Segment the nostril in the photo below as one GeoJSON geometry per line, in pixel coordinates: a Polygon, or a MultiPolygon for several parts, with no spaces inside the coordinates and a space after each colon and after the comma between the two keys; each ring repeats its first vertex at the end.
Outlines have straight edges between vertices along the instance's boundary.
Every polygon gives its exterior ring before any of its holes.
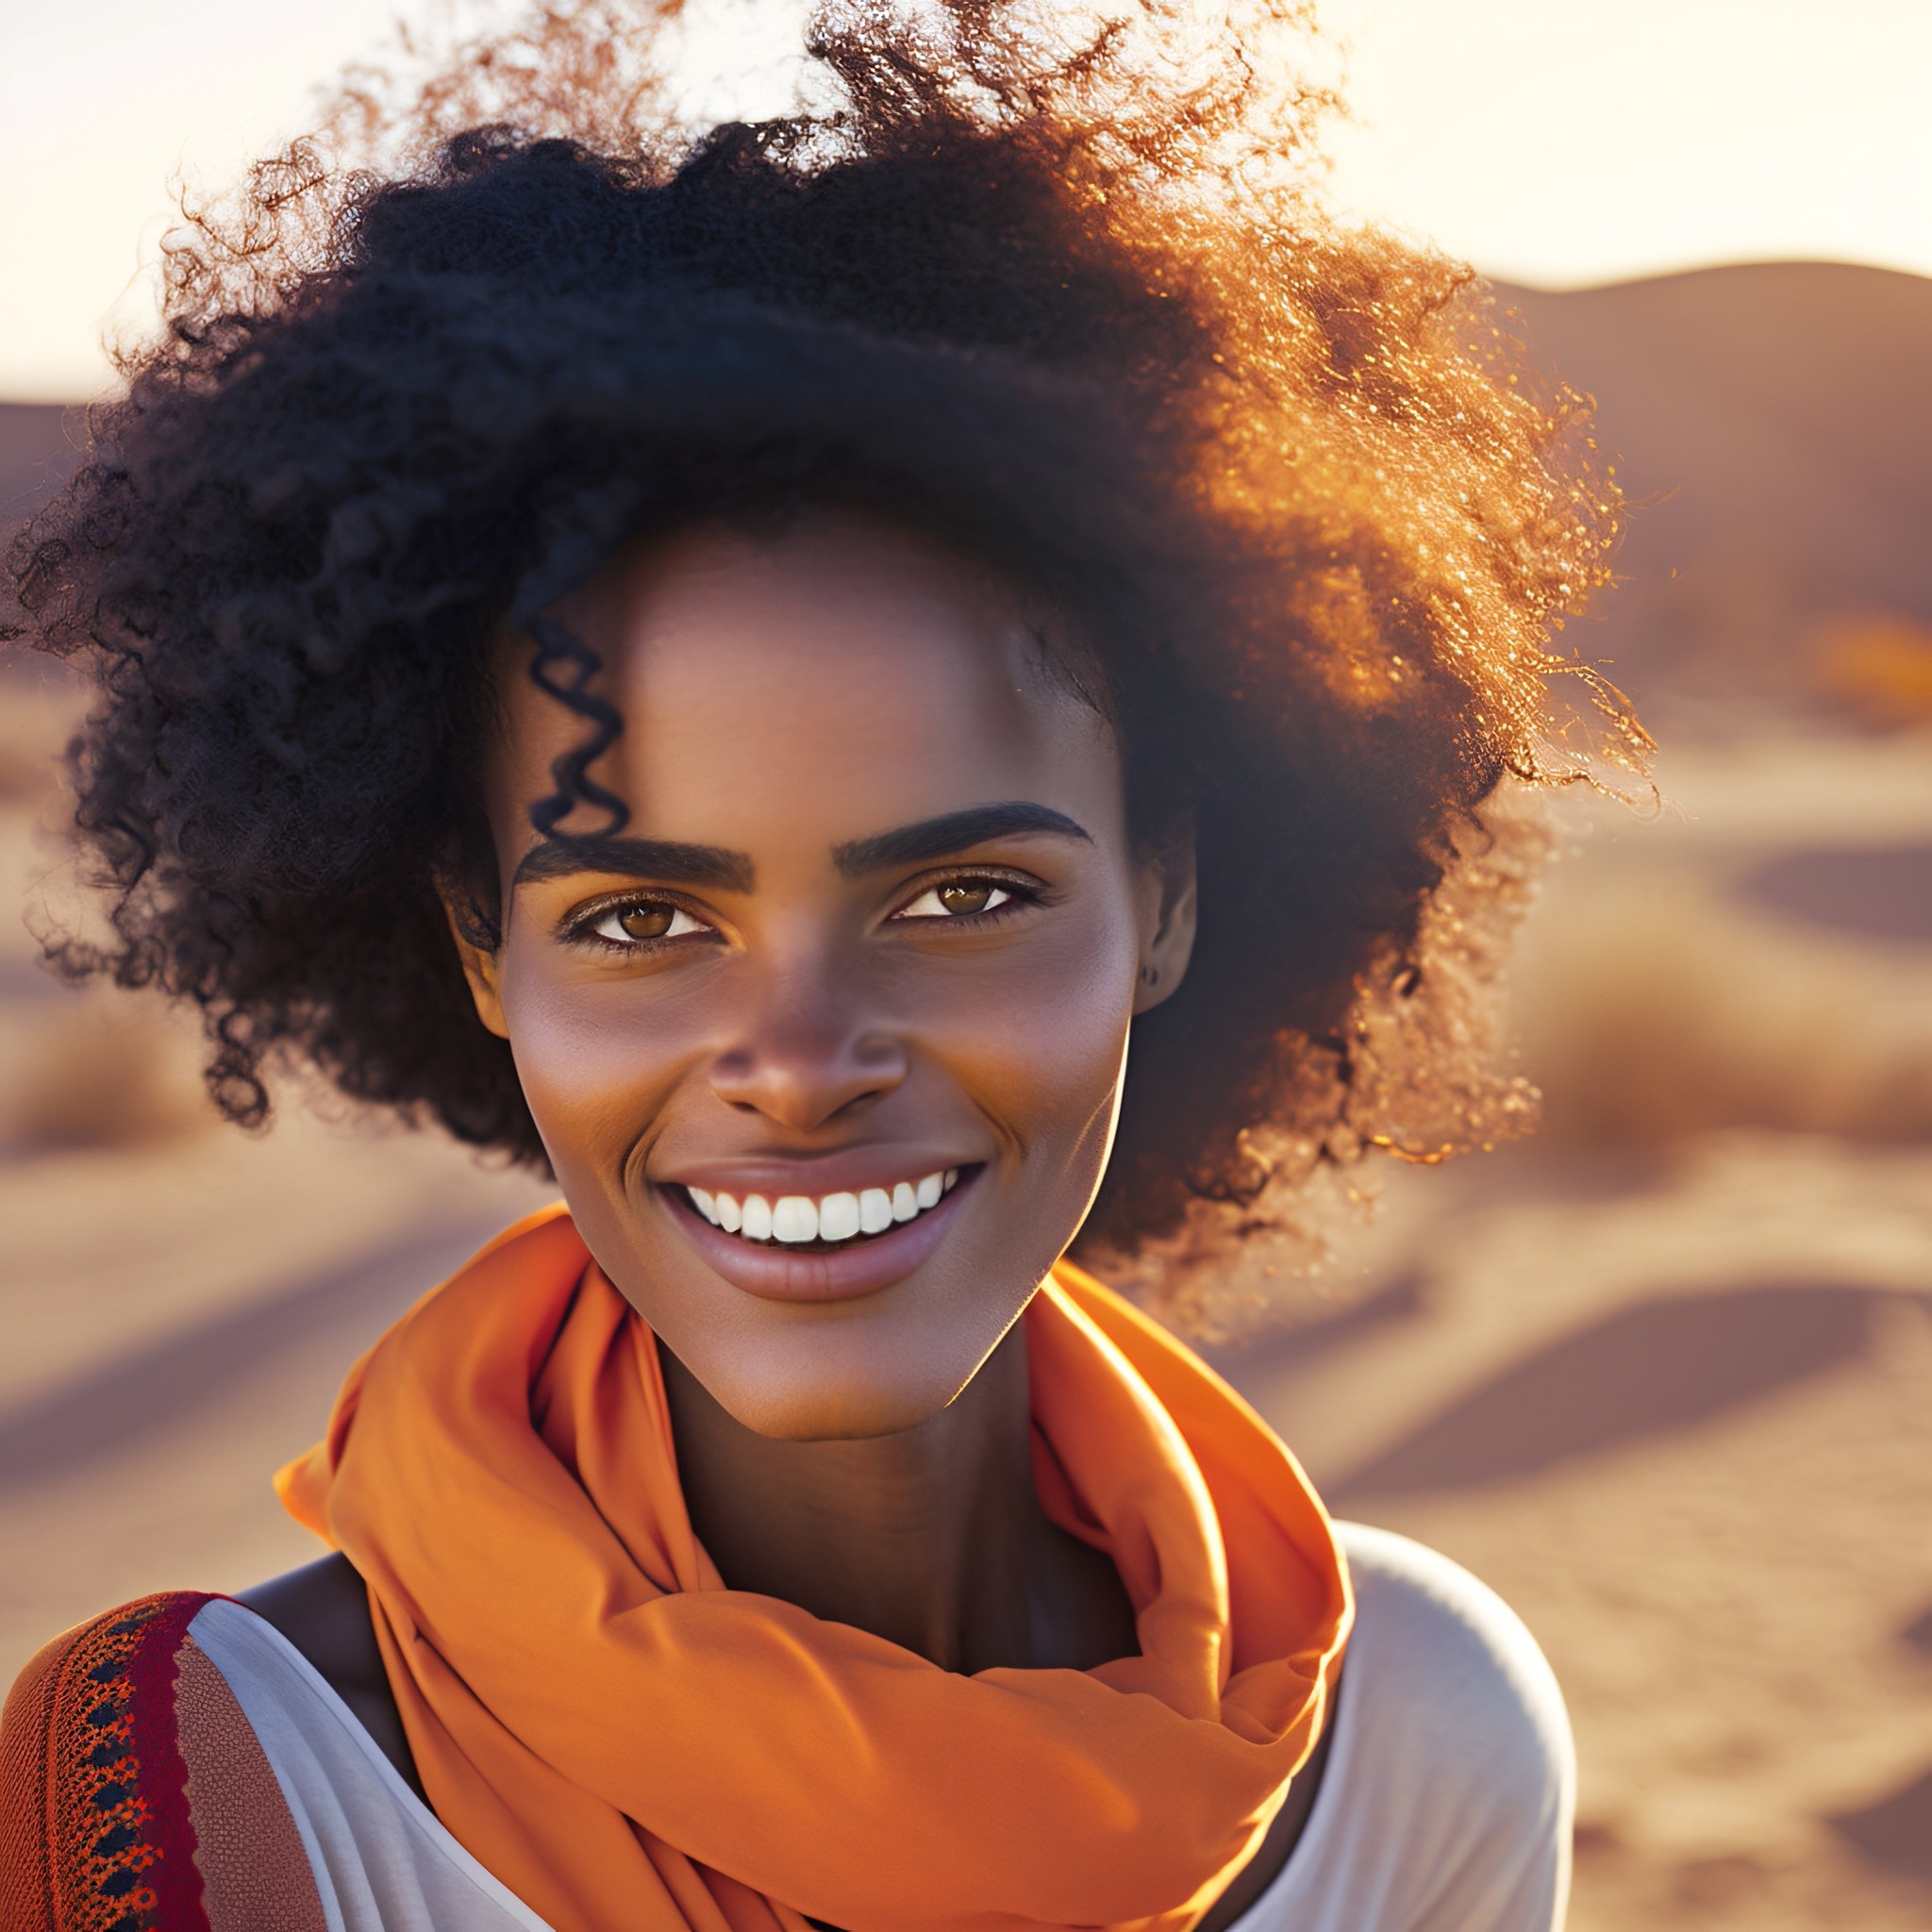
{"type": "Polygon", "coordinates": [[[811,1128],[847,1117],[897,1088],[907,1074],[907,1058],[893,1043],[852,1041],[826,1042],[823,1039],[773,1040],[736,1047],[718,1055],[711,1067],[710,1084],[719,1097],[737,1110],[757,1113],[791,1128],[811,1128]]]}

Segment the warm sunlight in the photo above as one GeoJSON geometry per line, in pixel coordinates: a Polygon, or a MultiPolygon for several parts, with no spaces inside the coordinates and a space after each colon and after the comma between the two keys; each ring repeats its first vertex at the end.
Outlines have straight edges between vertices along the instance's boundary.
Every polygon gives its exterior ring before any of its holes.
{"type": "MultiPolygon", "coordinates": [[[[1826,258],[1932,271],[1932,9],[1914,0],[1329,0],[1324,16],[1350,46],[1355,125],[1336,133],[1336,192],[1344,203],[1433,240],[1503,278],[1552,287],[1607,281],[1715,260],[1826,258]]],[[[217,185],[271,139],[301,128],[311,84],[381,44],[394,0],[336,0],[326,8],[262,10],[241,0],[186,0],[161,10],[123,0],[75,0],[59,8],[0,0],[0,255],[11,271],[0,319],[0,395],[22,399],[84,397],[108,379],[98,336],[109,313],[138,328],[147,312],[143,273],[166,226],[168,176],[179,168],[217,185]]]]}
{"type": "Polygon", "coordinates": [[[1907,0],[1327,0],[1323,17],[1353,45],[1351,98],[1356,125],[1332,138],[1340,199],[1428,238],[1505,280],[1572,287],[1730,260],[1830,259],[1932,273],[1932,8],[1907,0]]]}

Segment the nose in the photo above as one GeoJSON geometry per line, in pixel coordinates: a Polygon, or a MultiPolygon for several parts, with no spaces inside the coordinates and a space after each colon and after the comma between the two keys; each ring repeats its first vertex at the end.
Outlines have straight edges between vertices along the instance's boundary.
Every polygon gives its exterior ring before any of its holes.
{"type": "Polygon", "coordinates": [[[895,1031],[872,1024],[829,985],[790,986],[766,1005],[735,1043],[717,1054],[710,1071],[711,1089],[728,1106],[761,1115],[783,1128],[810,1131],[892,1092],[908,1077],[907,1055],[895,1031]]]}

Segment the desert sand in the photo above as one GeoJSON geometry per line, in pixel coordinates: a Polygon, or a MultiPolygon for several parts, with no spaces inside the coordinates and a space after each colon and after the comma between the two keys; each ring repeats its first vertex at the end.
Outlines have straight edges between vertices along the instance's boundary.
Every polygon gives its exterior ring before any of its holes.
{"type": "MultiPolygon", "coordinates": [[[[1574,1927],[1906,1928],[1932,1925],[1932,725],[1835,688],[1818,626],[1845,609],[1894,611],[1907,642],[1932,608],[1904,563],[1833,585],[1823,563],[1788,595],[1746,706],[1725,721],[1713,705],[1739,646],[1732,631],[1695,630],[1694,676],[1649,633],[1604,622],[1644,704],[1668,724],[1660,810],[1566,800],[1559,856],[1528,919],[1509,995],[1524,1068],[1546,1089],[1546,1129],[1536,1141],[1441,1169],[1386,1172],[1374,1213],[1312,1277],[1259,1249],[1236,1261],[1275,1309],[1272,1326],[1213,1357],[1293,1444],[1339,1512],[1411,1533],[1467,1563],[1515,1605],[1549,1654],[1569,1698],[1582,1758],[1574,1927]]],[[[213,1123],[196,1094],[192,1038],[130,999],[65,992],[41,974],[25,930],[0,927],[0,1674],[65,1623],[157,1587],[236,1588],[317,1552],[269,1493],[269,1472],[311,1441],[353,1355],[477,1241],[546,1191],[432,1138],[287,1102],[273,1131],[254,1140],[213,1123]]],[[[73,696],[16,668],[2,690],[0,859],[8,903],[58,906],[72,886],[32,826],[49,808],[43,762],[73,696]]],[[[1669,598],[1675,559],[1742,555],[1719,511],[1694,501],[1643,538],[1635,597],[1669,598]]],[[[1581,358],[1617,291],[1573,308],[1562,359],[1581,358]]],[[[1645,317],[1686,300],[1683,289],[1620,297],[1645,317]]],[[[1689,574],[1716,596],[1757,566],[1689,574]]],[[[1611,330],[1624,367],[1654,352],[1611,330]]]]}

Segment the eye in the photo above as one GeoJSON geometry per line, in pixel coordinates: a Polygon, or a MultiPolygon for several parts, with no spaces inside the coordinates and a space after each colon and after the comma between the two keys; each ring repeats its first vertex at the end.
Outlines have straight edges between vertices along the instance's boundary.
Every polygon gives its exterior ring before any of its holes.
{"type": "Polygon", "coordinates": [[[592,922],[588,930],[595,937],[619,946],[674,939],[708,930],[702,923],[681,908],[667,901],[637,900],[609,907],[592,922]]]}
{"type": "Polygon", "coordinates": [[[964,917],[992,911],[1016,900],[1015,891],[996,879],[981,877],[951,880],[928,889],[893,916],[900,919],[940,919],[964,917]]]}

